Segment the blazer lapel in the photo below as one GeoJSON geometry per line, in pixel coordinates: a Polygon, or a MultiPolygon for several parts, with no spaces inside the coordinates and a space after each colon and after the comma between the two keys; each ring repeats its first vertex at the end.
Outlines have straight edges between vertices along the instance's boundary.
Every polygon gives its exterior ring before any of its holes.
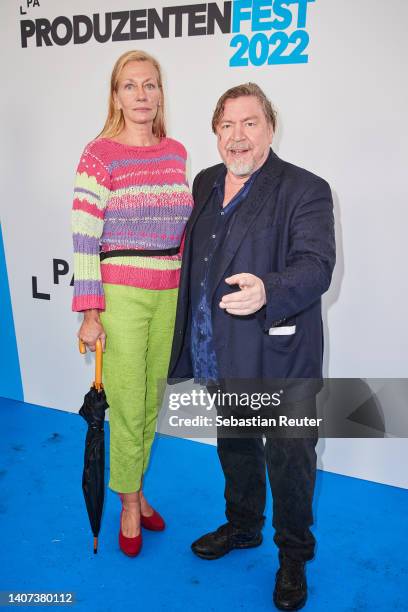
{"type": "Polygon", "coordinates": [[[213,186],[213,181],[209,181],[203,194],[201,192],[199,197],[196,193],[196,195],[194,207],[186,226],[185,232],[185,239],[183,260],[183,264],[181,269],[180,288],[179,294],[184,301],[187,297],[186,292],[189,286],[189,282],[188,281],[190,273],[191,253],[191,237],[193,228],[198,218],[208,201],[211,195],[213,186]]]}
{"type": "Polygon", "coordinates": [[[282,171],[282,163],[278,156],[272,151],[267,161],[264,169],[256,179],[252,187],[248,196],[248,201],[243,203],[235,214],[236,218],[232,222],[231,227],[221,251],[219,262],[218,269],[214,277],[213,292],[215,291],[224,274],[255,219],[264,207],[266,201],[272,197],[275,189],[279,182],[282,171]]]}
{"type": "Polygon", "coordinates": [[[205,197],[199,200],[201,201],[196,202],[187,224],[186,231],[186,239],[191,237],[192,231],[195,224],[198,218],[208,201],[212,192],[212,187],[208,192],[205,197]]]}

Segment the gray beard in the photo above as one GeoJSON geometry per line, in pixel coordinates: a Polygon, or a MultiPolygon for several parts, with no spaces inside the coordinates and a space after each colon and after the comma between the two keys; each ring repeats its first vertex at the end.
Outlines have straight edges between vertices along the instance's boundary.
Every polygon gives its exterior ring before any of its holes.
{"type": "Polygon", "coordinates": [[[253,173],[254,167],[254,162],[241,162],[237,160],[236,162],[231,162],[227,167],[232,174],[236,176],[247,176],[253,173]]]}

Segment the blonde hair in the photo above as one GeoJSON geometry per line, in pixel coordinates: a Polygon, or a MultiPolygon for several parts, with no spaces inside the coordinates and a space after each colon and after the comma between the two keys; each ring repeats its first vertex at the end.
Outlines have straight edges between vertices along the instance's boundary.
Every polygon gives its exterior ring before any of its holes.
{"type": "Polygon", "coordinates": [[[231,88],[222,95],[218,101],[212,117],[212,129],[215,134],[218,125],[222,118],[224,111],[225,102],[229,99],[233,99],[244,96],[254,96],[259,100],[266,119],[275,132],[276,126],[276,112],[270,101],[260,87],[254,83],[249,82],[231,88]]]}
{"type": "Polygon", "coordinates": [[[114,93],[117,92],[119,77],[121,72],[127,63],[132,61],[149,62],[153,65],[157,72],[157,78],[158,84],[161,94],[160,104],[158,108],[156,116],[153,122],[152,130],[154,135],[161,138],[166,136],[166,131],[164,111],[164,99],[161,68],[157,60],[147,53],[139,50],[133,50],[125,53],[120,56],[116,62],[112,71],[110,83],[110,90],[108,108],[108,114],[103,128],[96,138],[105,137],[109,138],[117,136],[123,130],[125,123],[122,110],[118,110],[115,104],[114,93]]]}

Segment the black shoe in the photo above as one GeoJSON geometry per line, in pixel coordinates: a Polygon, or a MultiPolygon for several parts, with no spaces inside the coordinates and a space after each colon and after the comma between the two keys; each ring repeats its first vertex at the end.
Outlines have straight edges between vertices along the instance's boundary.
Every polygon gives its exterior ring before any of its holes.
{"type": "Polygon", "coordinates": [[[280,568],[276,575],[276,583],[273,595],[273,600],[275,605],[278,609],[287,611],[298,610],[305,605],[307,597],[307,588],[305,572],[305,562],[296,560],[282,556],[280,563],[280,568]]]}
{"type": "Polygon", "coordinates": [[[194,542],[191,546],[192,551],[198,556],[203,559],[210,560],[218,559],[234,549],[240,549],[258,547],[262,542],[262,536],[261,532],[251,533],[244,530],[233,527],[230,522],[219,527],[216,531],[206,534],[194,542]]]}

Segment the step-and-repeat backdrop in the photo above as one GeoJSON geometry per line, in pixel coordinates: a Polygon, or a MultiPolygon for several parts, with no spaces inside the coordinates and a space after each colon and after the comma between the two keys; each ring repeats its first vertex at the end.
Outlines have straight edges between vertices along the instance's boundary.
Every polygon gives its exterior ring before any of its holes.
{"type": "MultiPolygon", "coordinates": [[[[74,174],[83,146],[101,130],[106,114],[110,72],[117,57],[129,49],[142,49],[154,55],[163,65],[170,135],[182,141],[188,150],[189,181],[202,168],[219,161],[210,121],[217,98],[229,87],[250,80],[261,85],[278,110],[279,124],[273,147],[281,157],[323,176],[332,186],[337,227],[338,260],[331,289],[324,298],[324,324],[326,332],[325,374],[332,377],[377,378],[408,377],[406,250],[408,221],[406,165],[407,120],[407,89],[404,46],[408,9],[406,0],[390,0],[386,3],[367,0],[242,0],[185,4],[171,0],[122,1],[104,0],[3,0],[1,4],[2,82],[1,111],[2,137],[1,223],[18,358],[17,362],[12,333],[2,337],[3,368],[0,395],[20,397],[19,376],[25,401],[67,411],[77,411],[92,376],[92,359],[78,355],[76,336],[81,317],[71,312],[72,270],[70,215],[74,174]],[[6,372],[17,363],[20,372],[6,372]]],[[[320,443],[320,464],[325,469],[408,487],[402,456],[407,447],[404,439],[378,440],[327,440],[320,443]]],[[[2,310],[9,332],[12,319],[7,309],[7,283],[2,282],[2,310]]]]}

